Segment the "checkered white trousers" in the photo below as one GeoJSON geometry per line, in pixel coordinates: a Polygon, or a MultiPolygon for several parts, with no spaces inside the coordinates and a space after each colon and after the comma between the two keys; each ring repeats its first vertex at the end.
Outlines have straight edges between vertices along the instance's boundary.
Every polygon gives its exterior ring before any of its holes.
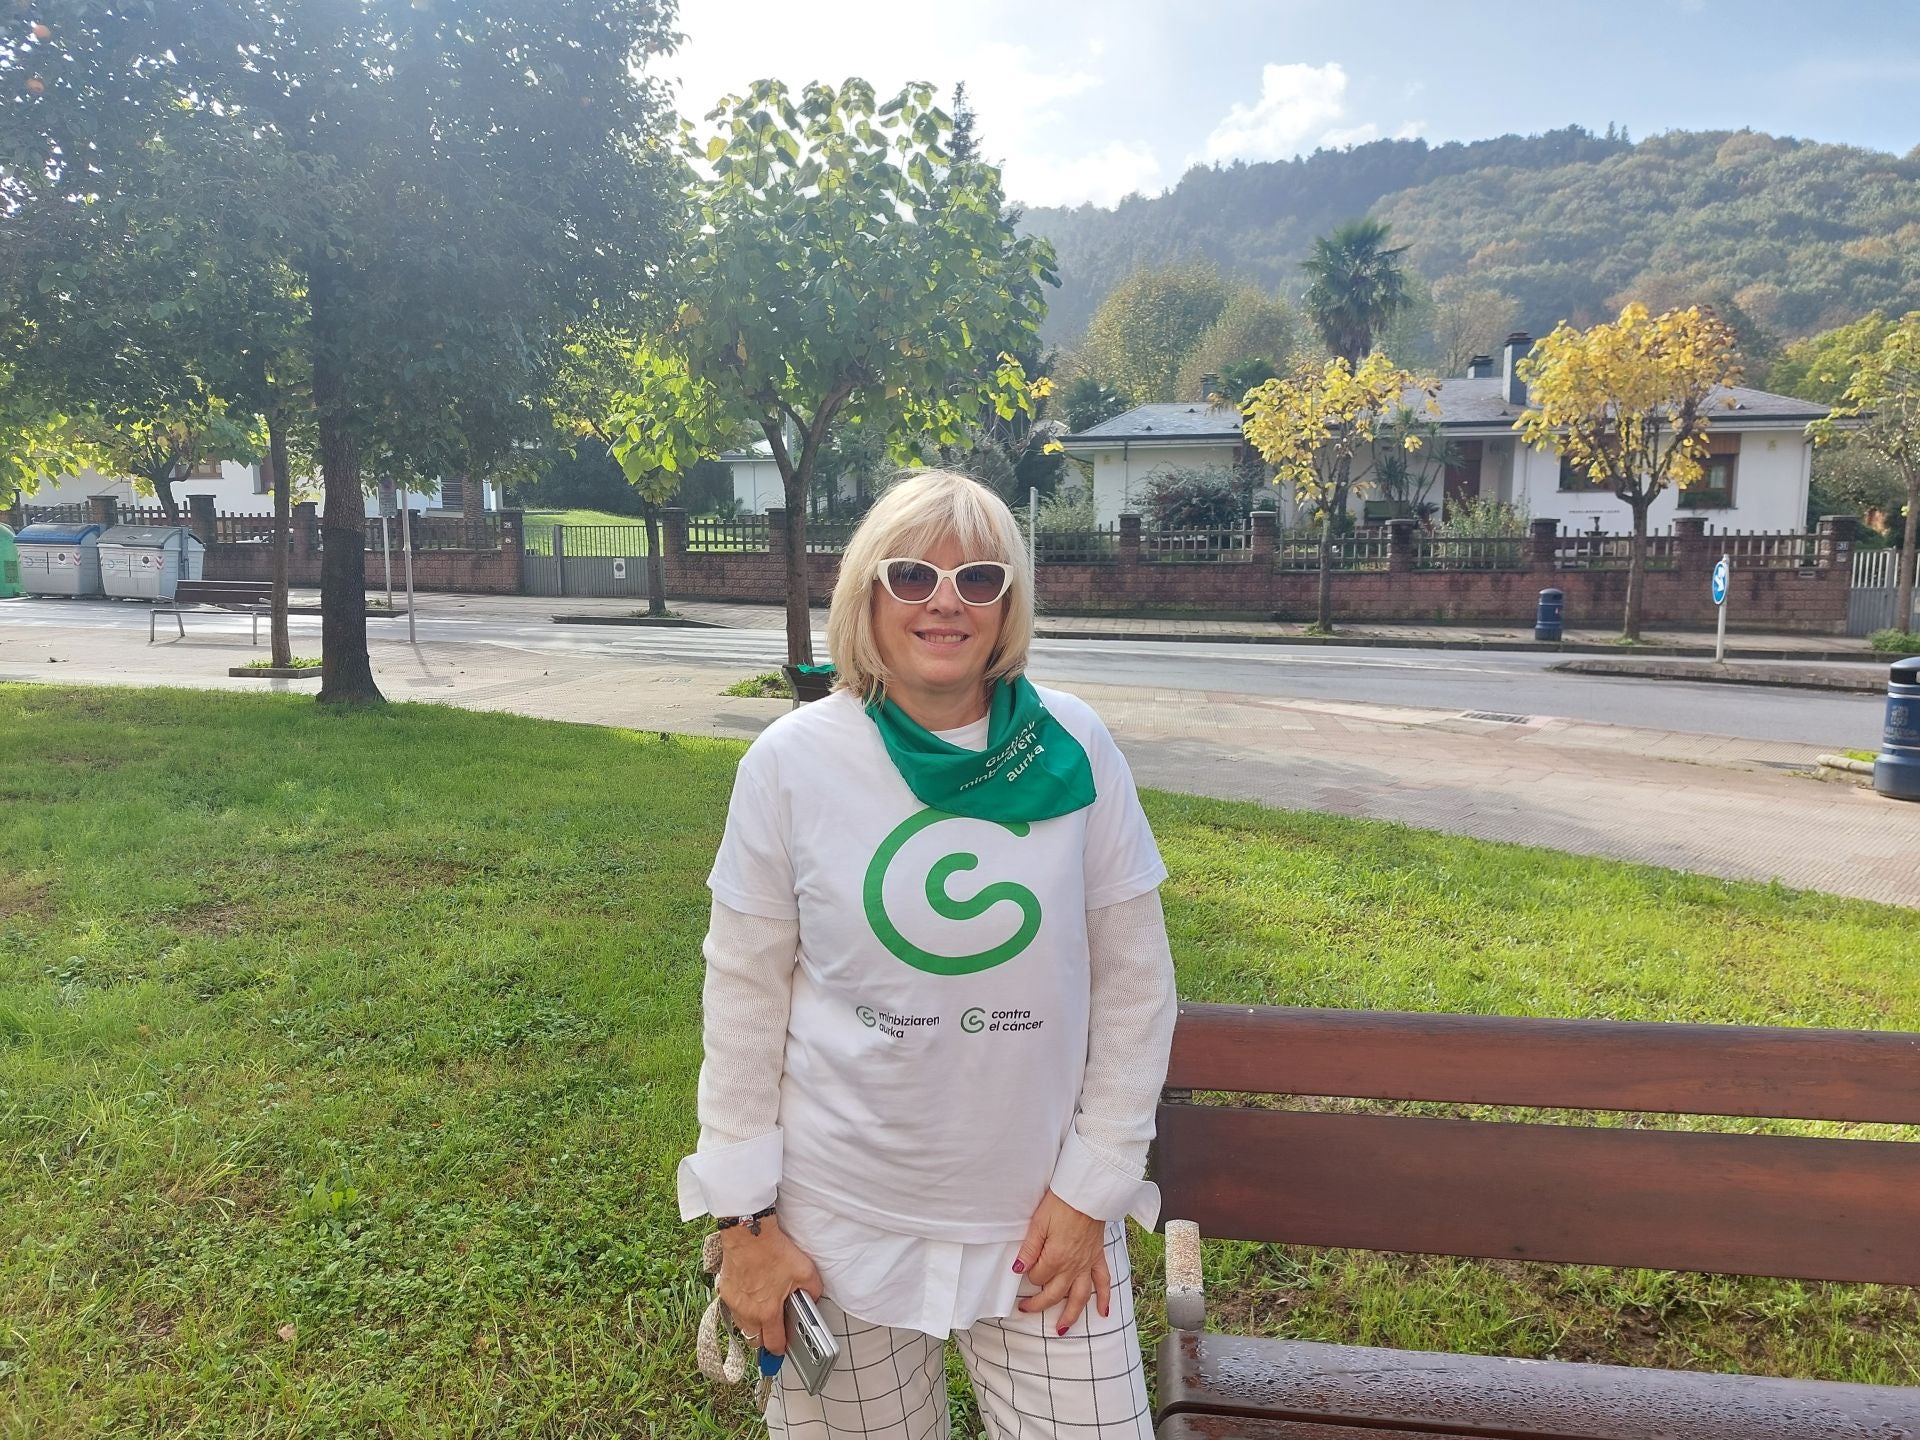
{"type": "MultiPolygon", "coordinates": [[[[1112,1284],[1110,1316],[1102,1318],[1092,1302],[1065,1337],[1054,1334],[1047,1316],[1017,1312],[1003,1319],[983,1319],[954,1335],[976,1396],[987,1440],[1152,1440],[1153,1427],[1134,1312],[1124,1220],[1107,1227],[1106,1254],[1112,1284]]],[[[840,1344],[840,1357],[820,1396],[809,1396],[791,1365],[782,1367],[765,1415],[771,1436],[802,1440],[949,1440],[949,1415],[944,1342],[919,1331],[874,1325],[847,1316],[828,1296],[818,1307],[840,1344]]],[[[1023,1283],[1022,1298],[1036,1291],[1023,1283]]]]}

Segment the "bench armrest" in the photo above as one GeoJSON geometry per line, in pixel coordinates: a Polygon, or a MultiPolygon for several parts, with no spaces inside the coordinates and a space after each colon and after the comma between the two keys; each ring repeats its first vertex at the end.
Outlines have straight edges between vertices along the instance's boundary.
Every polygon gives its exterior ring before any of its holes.
{"type": "Polygon", "coordinates": [[[1204,1286],[1201,1262],[1200,1232],[1195,1221],[1169,1220],[1165,1226],[1166,1315],[1170,1329],[1198,1331],[1205,1330],[1206,1316],[1204,1286]]]}

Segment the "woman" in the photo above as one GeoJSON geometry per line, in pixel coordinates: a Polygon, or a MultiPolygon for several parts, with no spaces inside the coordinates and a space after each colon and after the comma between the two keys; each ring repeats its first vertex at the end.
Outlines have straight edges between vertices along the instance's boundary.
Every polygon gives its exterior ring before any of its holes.
{"type": "Polygon", "coordinates": [[[680,1163],[682,1218],[713,1214],[725,1228],[718,1290],[740,1330],[775,1355],[785,1351],[784,1302],[796,1288],[816,1297],[842,1355],[818,1398],[785,1366],[767,1404],[770,1432],[814,1439],[946,1436],[945,1338],[958,1341],[989,1437],[1151,1437],[1152,1428],[1131,1301],[1124,1218],[1154,1224],[1158,1192],[1141,1178],[1171,1041],[1176,995],[1158,888],[1166,874],[1121,753],[1085,703],[1024,679],[1033,615],[1032,573],[1008,508],[971,478],[936,470],[896,483],[864,519],[843,556],[827,633],[838,676],[835,693],[773,722],[742,758],[712,876],[697,1152],[680,1163]]]}

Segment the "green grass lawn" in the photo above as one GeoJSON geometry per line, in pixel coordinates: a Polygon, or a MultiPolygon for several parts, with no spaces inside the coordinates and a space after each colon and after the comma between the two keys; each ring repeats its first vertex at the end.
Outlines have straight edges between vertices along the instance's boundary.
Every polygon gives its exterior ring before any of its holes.
{"type": "MultiPolygon", "coordinates": [[[[704,883],[739,747],[416,705],[334,715],[299,697],[0,686],[0,1020],[0,1436],[751,1436],[749,1408],[696,1376],[697,1238],[672,1212],[672,1165],[693,1140],[704,883]]],[[[1173,873],[1165,893],[1184,995],[1229,1001],[1920,1029],[1912,912],[1341,820],[1151,793],[1147,803],[1173,873]]],[[[1911,1291],[1214,1244],[1207,1255],[1219,1322],[1310,1338],[1916,1383],[1920,1314],[1911,1291]]],[[[1148,1343],[1158,1338],[1159,1241],[1135,1234],[1148,1343]]]]}
{"type": "Polygon", "coordinates": [[[589,509],[569,509],[565,510],[529,510],[524,514],[523,531],[527,545],[540,553],[550,553],[549,537],[554,525],[639,527],[625,541],[637,547],[634,553],[645,553],[644,518],[636,515],[621,515],[589,509]]]}

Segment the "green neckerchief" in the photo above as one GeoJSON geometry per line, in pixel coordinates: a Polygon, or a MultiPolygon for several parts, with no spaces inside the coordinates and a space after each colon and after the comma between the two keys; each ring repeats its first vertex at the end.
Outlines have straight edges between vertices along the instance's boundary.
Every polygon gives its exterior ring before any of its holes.
{"type": "Polygon", "coordinates": [[[913,794],[926,805],[951,814],[995,821],[1034,821],[1057,817],[1090,805],[1097,797],[1091,767],[1082,745],[1046,710],[1032,684],[1022,676],[999,681],[990,700],[987,746],[980,752],[953,745],[922,727],[891,701],[883,698],[866,706],[895,765],[913,794]]]}

